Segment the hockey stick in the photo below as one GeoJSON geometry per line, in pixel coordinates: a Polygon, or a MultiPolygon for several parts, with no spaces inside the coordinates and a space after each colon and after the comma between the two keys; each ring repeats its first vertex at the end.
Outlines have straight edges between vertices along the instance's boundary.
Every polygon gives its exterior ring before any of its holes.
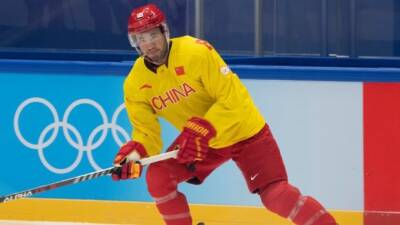
{"type": "MultiPolygon", "coordinates": [[[[63,180],[53,183],[41,186],[27,190],[0,197],[0,203],[7,202],[13,200],[17,200],[17,199],[29,197],[35,194],[46,191],[55,189],[64,186],[71,184],[74,184],[89,180],[110,174],[111,174],[116,167],[110,167],[105,169],[85,174],[71,178],[63,180]]],[[[178,150],[172,151],[153,156],[142,159],[138,161],[144,166],[156,162],[171,158],[175,158],[177,154],[178,150]]]]}

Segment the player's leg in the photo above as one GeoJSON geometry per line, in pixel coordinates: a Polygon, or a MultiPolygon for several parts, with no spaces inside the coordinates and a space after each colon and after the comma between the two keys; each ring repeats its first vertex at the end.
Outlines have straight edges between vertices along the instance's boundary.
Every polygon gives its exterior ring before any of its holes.
{"type": "Polygon", "coordinates": [[[285,218],[292,220],[295,224],[302,225],[332,225],[336,224],[334,218],[313,198],[309,196],[303,196],[298,189],[289,184],[286,172],[279,148],[268,127],[266,126],[257,135],[241,144],[233,152],[233,159],[241,170],[245,178],[250,191],[253,193],[258,193],[265,207],[271,211],[285,218]]]}
{"type": "Polygon", "coordinates": [[[266,208],[278,214],[283,217],[290,219],[294,223],[300,225],[336,225],[335,219],[329,214],[319,202],[310,196],[306,196],[302,195],[300,191],[295,187],[286,182],[282,181],[271,184],[264,188],[261,188],[259,193],[262,201],[266,208]]]}
{"type": "Polygon", "coordinates": [[[183,193],[179,192],[177,189],[177,184],[192,177],[190,173],[184,165],[177,163],[175,159],[171,159],[152,164],[148,166],[146,177],[147,184],[149,193],[153,198],[160,214],[167,225],[191,225],[192,221],[187,200],[183,193]]]}
{"type": "Polygon", "coordinates": [[[195,164],[195,171],[189,171],[185,165],[179,163],[174,159],[162,161],[152,164],[148,168],[146,178],[149,192],[155,201],[157,207],[162,217],[167,225],[192,225],[192,221],[187,200],[183,193],[179,192],[177,188],[178,184],[185,181],[196,184],[200,184],[213,170],[223,163],[230,159],[230,151],[226,150],[219,151],[210,150],[206,158],[202,161],[195,164]]]}

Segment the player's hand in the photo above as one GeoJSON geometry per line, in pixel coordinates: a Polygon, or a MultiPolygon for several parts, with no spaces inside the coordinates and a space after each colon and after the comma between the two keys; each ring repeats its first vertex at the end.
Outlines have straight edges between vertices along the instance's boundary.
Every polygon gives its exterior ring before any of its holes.
{"type": "Polygon", "coordinates": [[[129,179],[134,179],[140,177],[142,172],[143,166],[137,161],[148,155],[144,147],[141,143],[134,141],[130,141],[123,145],[118,152],[116,156],[113,163],[115,167],[114,171],[112,173],[112,179],[115,181],[129,179]]]}
{"type": "Polygon", "coordinates": [[[171,145],[169,150],[179,149],[177,157],[177,161],[180,163],[184,163],[188,164],[192,163],[196,161],[201,161],[205,158],[209,148],[209,141],[216,136],[216,131],[214,127],[207,120],[197,117],[193,117],[188,120],[179,136],[176,139],[172,145],[171,145]]]}

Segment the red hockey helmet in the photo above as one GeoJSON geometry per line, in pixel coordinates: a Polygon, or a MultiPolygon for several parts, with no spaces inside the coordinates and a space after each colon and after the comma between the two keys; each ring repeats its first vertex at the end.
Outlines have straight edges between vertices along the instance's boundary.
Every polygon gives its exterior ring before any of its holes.
{"type": "Polygon", "coordinates": [[[164,35],[167,44],[169,41],[169,31],[168,27],[166,23],[166,19],[164,14],[156,5],[152,4],[148,4],[141,7],[135,9],[131,12],[128,23],[128,36],[130,43],[137,51],[142,56],[142,52],[139,47],[136,40],[135,35],[136,34],[150,30],[154,28],[159,27],[164,35]]]}
{"type": "Polygon", "coordinates": [[[156,5],[152,4],[148,4],[146,5],[133,10],[131,13],[128,24],[128,32],[130,33],[134,33],[143,32],[159,26],[163,23],[165,23],[165,16],[164,14],[156,5]]]}

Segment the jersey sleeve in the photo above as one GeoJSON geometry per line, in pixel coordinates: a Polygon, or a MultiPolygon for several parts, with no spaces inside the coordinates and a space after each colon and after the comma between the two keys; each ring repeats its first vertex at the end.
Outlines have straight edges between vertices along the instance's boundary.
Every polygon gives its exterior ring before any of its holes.
{"type": "MultiPolygon", "coordinates": [[[[260,121],[259,115],[256,116],[253,102],[245,86],[241,82],[236,74],[231,71],[217,51],[208,45],[205,51],[201,68],[201,79],[205,89],[211,97],[215,99],[215,102],[207,112],[204,117],[207,120],[212,123],[217,131],[217,136],[216,140],[234,140],[238,141],[238,135],[248,129],[250,124],[253,124],[254,120],[260,121]],[[255,118],[249,118],[253,116],[255,118]]],[[[231,144],[227,142],[225,143],[215,143],[213,144],[218,146],[231,144]]]]}
{"type": "Polygon", "coordinates": [[[128,115],[130,121],[133,127],[132,139],[139,142],[144,145],[147,152],[150,155],[160,154],[162,147],[161,130],[159,121],[155,113],[151,107],[146,101],[143,97],[138,89],[135,90],[135,86],[133,85],[131,80],[127,79],[124,84],[124,100],[128,115]]]}

